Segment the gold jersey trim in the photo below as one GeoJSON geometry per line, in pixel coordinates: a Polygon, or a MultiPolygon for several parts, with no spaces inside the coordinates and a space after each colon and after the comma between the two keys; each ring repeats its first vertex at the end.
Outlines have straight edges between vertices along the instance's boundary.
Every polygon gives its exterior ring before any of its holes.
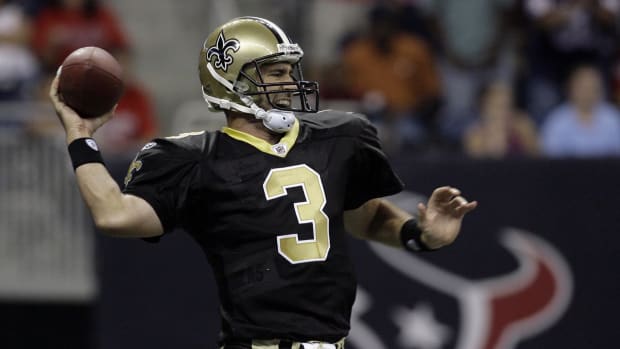
{"type": "Polygon", "coordinates": [[[293,126],[281,139],[278,143],[273,145],[262,139],[241,131],[228,127],[224,127],[220,130],[232,138],[250,145],[265,153],[284,158],[293,147],[297,139],[299,132],[299,121],[295,119],[293,126]]]}

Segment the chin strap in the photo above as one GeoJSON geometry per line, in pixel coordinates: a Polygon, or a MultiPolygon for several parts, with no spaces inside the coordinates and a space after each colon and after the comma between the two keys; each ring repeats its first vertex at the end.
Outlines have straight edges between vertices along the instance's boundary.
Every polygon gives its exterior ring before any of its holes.
{"type": "Polygon", "coordinates": [[[237,95],[246,106],[241,105],[226,99],[217,98],[207,95],[201,88],[203,97],[208,105],[217,105],[219,108],[227,110],[235,110],[244,113],[254,115],[257,119],[262,120],[264,126],[271,131],[279,133],[285,133],[291,129],[295,120],[295,116],[293,112],[276,109],[271,109],[267,111],[260,107],[249,97],[236,92],[233,87],[232,83],[217,74],[209,62],[207,68],[212,77],[229,90],[237,95]]]}

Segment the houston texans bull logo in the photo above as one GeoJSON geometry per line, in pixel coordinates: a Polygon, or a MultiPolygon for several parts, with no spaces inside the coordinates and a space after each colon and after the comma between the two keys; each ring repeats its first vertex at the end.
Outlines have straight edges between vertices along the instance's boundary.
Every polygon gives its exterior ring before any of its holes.
{"type": "Polygon", "coordinates": [[[224,36],[223,29],[219,34],[217,39],[215,45],[208,48],[207,55],[207,60],[211,61],[212,57],[215,57],[214,66],[226,72],[228,68],[233,62],[233,57],[227,52],[230,50],[236,52],[240,49],[240,44],[238,40],[234,39],[227,40],[224,36]]]}
{"type": "Polygon", "coordinates": [[[456,300],[459,310],[458,326],[450,326],[437,319],[432,305],[423,296],[411,309],[405,306],[395,306],[380,309],[399,330],[392,338],[381,337],[373,326],[365,323],[363,316],[373,308],[373,302],[380,303],[380,299],[373,299],[372,294],[360,287],[352,316],[353,323],[349,341],[356,349],[449,349],[513,349],[522,341],[544,331],[558,321],[567,309],[572,297],[573,283],[569,267],[557,249],[539,237],[516,228],[505,228],[500,235],[500,242],[513,256],[517,263],[517,268],[506,274],[483,279],[472,280],[435,265],[416,255],[377,244],[369,244],[370,250],[394,270],[409,279],[429,287],[429,292],[444,295],[456,300]],[[395,343],[391,345],[385,345],[390,340],[395,343]]]}

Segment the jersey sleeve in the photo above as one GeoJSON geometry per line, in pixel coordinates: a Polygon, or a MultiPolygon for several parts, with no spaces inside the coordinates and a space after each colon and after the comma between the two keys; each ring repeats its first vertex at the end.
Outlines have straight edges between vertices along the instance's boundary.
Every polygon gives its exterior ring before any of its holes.
{"type": "Polygon", "coordinates": [[[125,181],[124,193],[137,196],[145,200],[153,207],[163,226],[164,232],[168,233],[178,227],[182,227],[188,222],[188,217],[185,217],[190,200],[189,196],[192,187],[197,185],[199,180],[199,168],[200,152],[194,149],[188,149],[165,139],[158,139],[144,146],[130,166],[125,181]]]}
{"type": "Polygon", "coordinates": [[[357,121],[360,129],[355,140],[355,154],[353,158],[347,188],[347,197],[345,203],[345,209],[355,209],[371,199],[395,194],[401,191],[404,187],[402,181],[395,173],[381,147],[375,127],[367,120],[360,117],[357,121]]]}

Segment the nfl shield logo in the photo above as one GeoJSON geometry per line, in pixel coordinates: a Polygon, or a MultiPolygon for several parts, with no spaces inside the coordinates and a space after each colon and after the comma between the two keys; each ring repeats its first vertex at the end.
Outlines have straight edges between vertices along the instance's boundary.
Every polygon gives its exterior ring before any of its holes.
{"type": "Polygon", "coordinates": [[[287,148],[285,144],[276,144],[272,146],[273,151],[277,154],[279,155],[283,155],[286,154],[287,150],[287,148]]]}

